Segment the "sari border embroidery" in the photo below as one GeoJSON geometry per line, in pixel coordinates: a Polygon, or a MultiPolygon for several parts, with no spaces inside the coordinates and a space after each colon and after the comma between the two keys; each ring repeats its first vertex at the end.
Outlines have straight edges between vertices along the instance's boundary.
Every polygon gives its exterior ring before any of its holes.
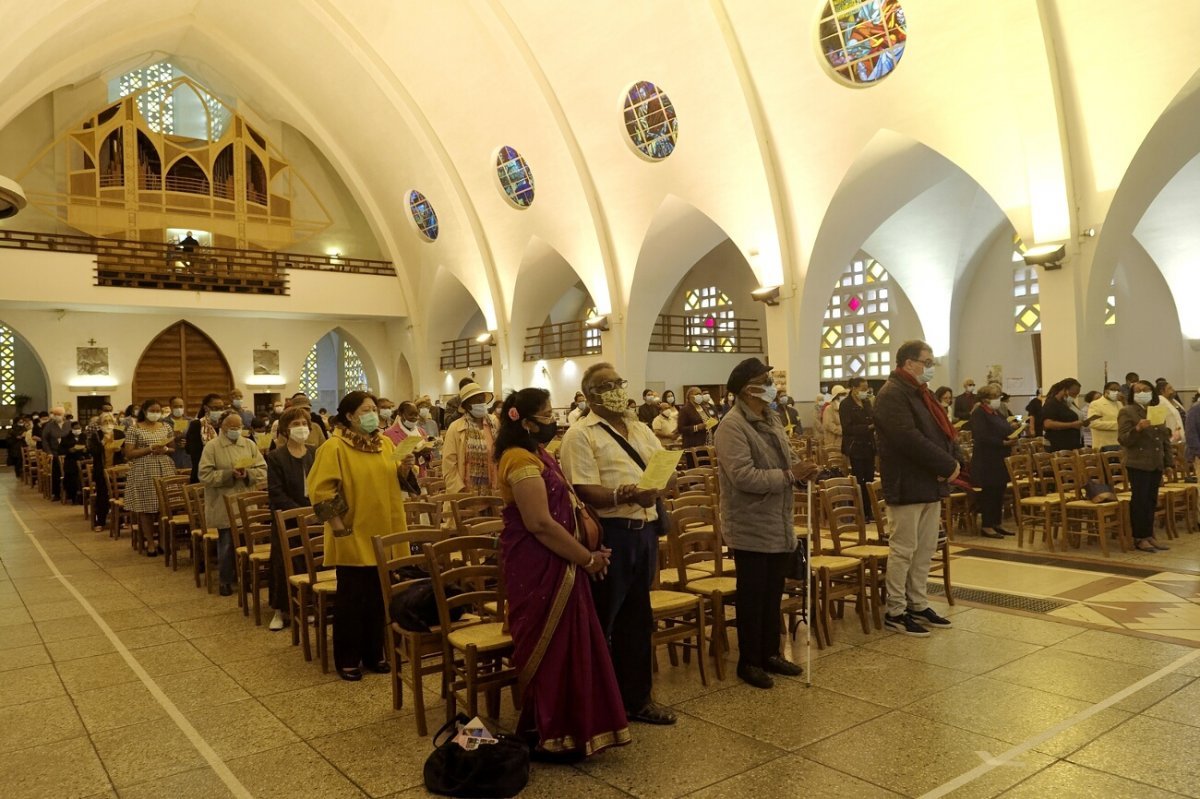
{"type": "Polygon", "coordinates": [[[524,480],[542,477],[543,472],[539,467],[530,465],[516,469],[510,472],[507,478],[507,482],[511,487],[524,480]]]}
{"type": "Polygon", "coordinates": [[[518,677],[518,682],[522,696],[536,673],[556,631],[573,589],[578,567],[572,563],[568,563],[541,634],[533,652],[518,677]]]}
{"type": "MultiPolygon", "coordinates": [[[[619,730],[607,732],[596,735],[584,742],[582,749],[585,756],[590,756],[608,747],[627,744],[632,740],[628,727],[619,730]]],[[[580,750],[574,737],[569,735],[561,738],[549,739],[539,742],[538,748],[550,753],[562,753],[580,750]]]]}

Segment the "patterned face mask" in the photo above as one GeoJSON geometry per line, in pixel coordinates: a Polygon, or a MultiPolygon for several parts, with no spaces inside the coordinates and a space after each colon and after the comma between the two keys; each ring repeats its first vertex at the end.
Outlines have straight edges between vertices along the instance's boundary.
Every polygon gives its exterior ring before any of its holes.
{"type": "Polygon", "coordinates": [[[610,412],[624,414],[628,408],[628,397],[625,388],[615,388],[597,395],[601,401],[602,406],[610,412]]]}

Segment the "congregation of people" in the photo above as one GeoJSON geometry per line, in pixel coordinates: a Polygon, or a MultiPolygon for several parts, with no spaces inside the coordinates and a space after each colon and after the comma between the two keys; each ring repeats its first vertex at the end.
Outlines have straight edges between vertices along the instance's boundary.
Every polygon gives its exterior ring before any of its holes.
{"type": "MultiPolygon", "coordinates": [[[[350,391],[331,414],[300,392],[256,416],[239,392],[206,394],[195,409],[181,397],[145,400],[118,413],[108,404],[84,425],[59,406],[14,420],[9,459],[20,476],[23,449],[53,455],[51,499],[82,502],[82,462],[96,475],[125,466],[122,502],[144,541],[143,555],[155,558],[167,545],[155,481],[181,474],[203,487],[205,523],[217,532],[215,567],[219,595],[230,596],[239,577],[227,497],[265,489],[272,512],[309,508],[324,529],[323,566],[334,571],[337,589],[332,638],[334,668],[347,682],[400,667],[388,650],[389,609],[378,574],[377,538],[407,529],[406,503],[427,499],[432,480],[448,496],[496,496],[502,499],[500,544],[512,665],[520,677],[520,731],[546,755],[586,756],[631,741],[629,723],[674,724],[676,714],[653,698],[655,614],[651,596],[660,578],[660,544],[670,525],[664,505],[678,475],[705,463],[714,468],[721,532],[736,583],[737,677],[755,687],[769,690],[777,677],[803,674],[781,649],[782,602],[808,539],[797,534],[795,498],[812,480],[840,474],[857,482],[866,521],[872,520],[871,486],[879,486],[890,516],[884,626],[918,638],[952,625],[929,605],[925,586],[943,527],[942,501],[953,491],[973,491],[981,519],[981,536],[1000,539],[1013,534],[1001,525],[1009,456],[1020,440],[1044,436],[1046,451],[1120,449],[1128,467],[1134,547],[1147,553],[1167,549],[1153,534],[1158,488],[1174,466],[1171,444],[1184,441],[1189,461],[1200,456],[1200,404],[1185,411],[1169,381],[1143,381],[1136,373],[1085,394],[1078,379],[1063,379],[1032,399],[1023,416],[1012,415],[1002,385],[965,380],[961,394],[932,384],[938,367],[927,344],[912,340],[898,348],[894,371],[876,388],[859,376],[818,395],[807,432],[793,399],[777,384],[771,367],[754,357],[737,365],[718,392],[693,385],[681,391],[645,389],[638,404],[618,370],[606,362],[589,366],[568,411],[555,410],[547,390],[527,387],[499,399],[468,377],[445,405],[426,396],[395,402],[367,391],[350,391]],[[643,487],[651,461],[664,450],[682,450],[678,471],[665,488],[643,487]],[[970,456],[960,444],[969,432],[970,456]]],[[[272,632],[295,626],[286,576],[305,567],[285,560],[297,530],[271,530],[269,598],[272,632]]],[[[94,478],[93,531],[108,529],[111,485],[94,478]]]]}

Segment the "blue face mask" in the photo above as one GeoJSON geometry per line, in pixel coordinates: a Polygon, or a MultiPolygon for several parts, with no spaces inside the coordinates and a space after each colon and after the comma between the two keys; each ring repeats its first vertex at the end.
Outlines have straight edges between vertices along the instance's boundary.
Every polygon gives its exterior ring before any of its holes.
{"type": "Polygon", "coordinates": [[[225,431],[226,436],[232,441],[237,442],[241,437],[241,429],[233,429],[225,431]]]}
{"type": "Polygon", "coordinates": [[[379,419],[377,412],[369,412],[359,415],[358,424],[364,432],[370,434],[374,432],[378,429],[379,419]]]}
{"type": "Polygon", "coordinates": [[[934,373],[934,367],[925,366],[922,374],[917,379],[922,383],[927,384],[933,381],[934,373]]]}

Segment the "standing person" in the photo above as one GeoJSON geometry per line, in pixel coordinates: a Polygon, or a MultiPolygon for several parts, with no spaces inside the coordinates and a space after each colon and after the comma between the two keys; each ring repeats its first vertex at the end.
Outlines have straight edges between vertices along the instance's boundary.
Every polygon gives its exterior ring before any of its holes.
{"type": "Polygon", "coordinates": [[[380,421],[380,427],[385,430],[392,425],[395,418],[397,404],[387,398],[380,397],[377,404],[380,421]]]}
{"type": "Polygon", "coordinates": [[[232,584],[236,578],[235,549],[225,497],[252,491],[255,485],[266,480],[267,474],[263,455],[253,440],[242,435],[243,428],[240,414],[235,408],[224,411],[217,424],[219,434],[204,445],[199,463],[198,471],[200,480],[205,486],[204,494],[207,525],[218,530],[219,594],[226,597],[232,594],[232,584]]]}
{"type": "Polygon", "coordinates": [[[971,482],[980,488],[979,501],[982,516],[981,533],[985,538],[1000,539],[1014,534],[1001,527],[1003,500],[1006,487],[1009,480],[1005,460],[1017,440],[1008,438],[1013,429],[1000,410],[999,388],[990,384],[978,391],[978,401],[971,414],[969,424],[972,434],[971,482]]]}
{"type": "Polygon", "coordinates": [[[738,677],[756,688],[769,689],[774,684],[770,674],[799,676],[803,669],[780,656],[780,628],[781,604],[788,564],[798,543],[793,522],[794,487],[797,481],[811,478],[819,469],[815,464],[795,462],[779,415],[769,408],[776,395],[770,367],[753,357],[736,365],[726,383],[737,399],[714,436],[719,452],[718,473],[721,486],[721,515],[725,521],[723,532],[735,560],[738,618],[738,677]]]}
{"type": "Polygon", "coordinates": [[[1146,381],[1138,380],[1133,383],[1132,401],[1122,409],[1119,415],[1118,439],[1125,452],[1125,463],[1131,490],[1130,509],[1130,521],[1135,550],[1152,553],[1170,548],[1158,542],[1154,535],[1154,517],[1164,470],[1171,467],[1174,458],[1171,443],[1171,433],[1165,424],[1153,424],[1149,418],[1148,408],[1156,406],[1163,401],[1154,386],[1146,381]]]}
{"type": "Polygon", "coordinates": [[[718,412],[721,419],[730,412],[734,406],[735,402],[735,395],[732,391],[728,391],[728,385],[725,398],[718,412]]]}
{"type": "Polygon", "coordinates": [[[899,346],[895,368],[875,399],[874,411],[883,493],[893,519],[886,580],[887,602],[885,626],[906,635],[922,637],[930,635],[925,626],[950,627],[952,622],[938,615],[928,603],[926,584],[933,555],[936,551],[941,518],[941,499],[949,493],[949,482],[958,476],[960,467],[954,427],[927,387],[934,374],[935,364],[929,344],[915,339],[899,346]]]}
{"type": "MultiPolygon", "coordinates": [[[[678,429],[682,439],[682,445],[685,450],[712,445],[712,432],[716,425],[717,420],[707,409],[704,404],[705,393],[696,386],[686,390],[685,403],[679,412],[678,421],[678,429]]],[[[696,466],[690,452],[686,455],[688,468],[696,466]]]]}
{"type": "Polygon", "coordinates": [[[1125,379],[1125,383],[1120,386],[1120,392],[1125,403],[1132,403],[1133,386],[1140,380],[1138,373],[1131,372],[1126,374],[1125,379]]]}
{"type": "Polygon", "coordinates": [[[674,406],[664,401],[659,404],[659,414],[652,423],[652,430],[658,438],[664,448],[677,449],[680,445],[680,436],[678,430],[678,419],[679,413],[674,406]]]}
{"type": "Polygon", "coordinates": [[[143,402],[137,412],[137,421],[126,433],[123,453],[126,461],[130,463],[124,494],[125,507],[129,512],[137,514],[138,524],[147,548],[146,555],[152,557],[159,555],[159,505],[154,480],[174,475],[174,465],[170,455],[174,447],[174,435],[171,426],[161,421],[163,415],[159,401],[151,399],[143,402]]]}
{"type": "Polygon", "coordinates": [[[573,407],[568,416],[568,426],[574,426],[579,420],[587,415],[589,411],[588,404],[584,395],[580,392],[576,392],[573,401],[573,407]]]}
{"type": "Polygon", "coordinates": [[[557,462],[544,447],[558,432],[548,390],[529,388],[510,394],[502,406],[495,455],[504,507],[501,543],[509,623],[514,644],[513,661],[518,670],[523,702],[518,732],[532,732],[539,750],[554,754],[591,755],[609,746],[629,743],[630,733],[606,641],[596,614],[590,583],[604,578],[612,551],[602,545],[594,551],[584,544],[576,524],[576,499],[557,462]]]}
{"type": "Polygon", "coordinates": [[[823,438],[823,446],[827,452],[831,451],[841,453],[843,449],[843,431],[840,414],[840,407],[848,391],[841,385],[835,385],[831,392],[831,399],[822,412],[823,438]]]}
{"type": "Polygon", "coordinates": [[[81,477],[79,469],[79,463],[87,454],[82,425],[78,420],[72,420],[68,432],[60,441],[59,448],[57,454],[63,458],[62,496],[69,499],[72,504],[78,504],[82,501],[81,488],[81,477]]]}
{"type": "Polygon", "coordinates": [[[434,416],[432,404],[428,395],[424,395],[416,401],[419,419],[418,425],[427,439],[435,439],[439,437],[440,433],[440,428],[434,416]]]}
{"type": "Polygon", "coordinates": [[[1194,470],[1200,474],[1200,401],[1194,399],[1192,404],[1186,412],[1184,425],[1185,431],[1185,456],[1188,462],[1193,464],[1194,470]]]}
{"type": "Polygon", "coordinates": [[[192,461],[187,449],[187,434],[191,421],[186,416],[186,408],[185,401],[182,397],[177,396],[170,398],[170,416],[166,420],[171,427],[175,438],[175,448],[172,454],[172,459],[176,469],[191,469],[192,461]]]}
{"type": "MultiPolygon", "coordinates": [[[[265,458],[270,509],[274,512],[310,506],[306,482],[315,457],[315,449],[307,444],[310,433],[310,415],[306,409],[295,408],[286,410],[280,417],[279,431],[286,440],[286,444],[270,452],[265,458]]],[[[284,558],[285,549],[296,546],[289,541],[285,548],[278,525],[272,525],[272,540],[270,558],[269,606],[276,611],[269,625],[271,631],[281,630],[291,625],[287,574],[284,558]]],[[[293,562],[293,573],[302,573],[305,569],[303,556],[296,556],[293,562]]]]}
{"type": "MultiPolygon", "coordinates": [[[[416,436],[424,442],[429,442],[430,438],[420,424],[421,419],[418,408],[414,403],[406,401],[400,404],[396,422],[383,432],[395,446],[410,436],[416,436]]],[[[417,476],[422,478],[426,476],[428,465],[432,458],[433,448],[429,443],[421,443],[412,456],[418,471],[417,476]]]]}
{"type": "Polygon", "coordinates": [[[196,418],[188,426],[185,441],[187,453],[191,462],[190,483],[200,483],[199,464],[205,446],[218,435],[217,427],[225,410],[224,400],[219,394],[211,393],[204,396],[196,418]]]}
{"type": "Polygon", "coordinates": [[[445,435],[442,472],[445,479],[445,489],[447,493],[473,492],[477,493],[489,491],[496,486],[495,462],[492,456],[495,436],[494,422],[487,411],[494,396],[473,382],[467,382],[460,390],[460,403],[466,414],[452,422],[445,435]]]}
{"type": "Polygon", "coordinates": [[[1047,450],[1051,452],[1063,450],[1078,450],[1082,445],[1081,429],[1088,423],[1080,418],[1071,400],[1071,391],[1078,392],[1079,382],[1072,378],[1067,378],[1054,385],[1048,390],[1041,414],[1044,435],[1048,443],[1047,450]]]}
{"type": "Polygon", "coordinates": [[[780,393],[777,400],[777,410],[783,423],[785,431],[789,438],[798,438],[804,433],[799,413],[794,404],[794,398],[780,393]]]}
{"type": "Polygon", "coordinates": [[[385,620],[382,595],[371,538],[375,536],[407,530],[403,494],[398,477],[398,465],[392,460],[393,444],[381,434],[375,396],[361,390],[348,393],[338,405],[332,437],[318,449],[307,480],[307,491],[317,517],[324,522],[324,562],[336,568],[338,612],[333,631],[334,657],[338,675],[348,681],[362,680],[362,666],[384,674],[391,670],[383,649],[385,620]]]}
{"type": "Polygon", "coordinates": [[[240,389],[234,388],[229,395],[229,406],[237,412],[242,422],[243,429],[249,431],[254,416],[253,409],[245,407],[244,400],[244,394],[240,389]]]}
{"type": "Polygon", "coordinates": [[[643,404],[637,408],[637,414],[640,421],[649,426],[653,424],[660,412],[659,406],[660,402],[658,395],[651,389],[644,389],[642,396],[643,404]]]}
{"type": "Polygon", "coordinates": [[[1030,422],[1028,429],[1033,437],[1041,437],[1044,433],[1042,414],[1044,406],[1044,394],[1040,387],[1035,390],[1035,394],[1026,406],[1025,410],[1030,422]]]}
{"type": "Polygon", "coordinates": [[[955,398],[953,404],[953,421],[958,422],[965,422],[970,420],[972,411],[977,403],[978,400],[975,394],[976,384],[974,379],[968,378],[963,383],[964,392],[955,398]]]}
{"type": "MultiPolygon", "coordinates": [[[[68,434],[70,426],[66,419],[64,406],[56,405],[51,409],[49,421],[42,426],[41,433],[41,449],[53,456],[58,456],[62,439],[68,434]]],[[[57,457],[53,457],[52,462],[52,478],[51,499],[57,501],[60,497],[62,478],[61,468],[57,457]]]]}
{"type": "Polygon", "coordinates": [[[1103,393],[1098,397],[1092,399],[1088,406],[1089,416],[1095,417],[1090,425],[1093,448],[1098,451],[1119,449],[1118,434],[1118,419],[1120,410],[1124,407],[1119,383],[1112,381],[1105,385],[1103,393]]]}
{"type": "Polygon", "coordinates": [[[110,498],[105,470],[124,463],[123,447],[124,443],[124,431],[116,426],[116,418],[110,412],[100,414],[97,420],[98,428],[88,437],[87,446],[92,456],[95,493],[93,504],[93,532],[102,532],[105,528],[110,507],[110,498]]]}
{"type": "Polygon", "coordinates": [[[843,432],[843,452],[849,460],[852,473],[859,484],[866,521],[873,521],[872,505],[869,499],[868,487],[875,477],[875,462],[876,454],[874,424],[868,384],[865,378],[857,377],[849,380],[849,396],[840,405],[839,416],[843,432]]]}
{"type": "MultiPolygon", "coordinates": [[[[1080,406],[1080,417],[1086,421],[1092,415],[1091,406],[1095,401],[1103,396],[1102,392],[1096,391],[1091,391],[1084,395],[1082,404],[1080,406]]],[[[1094,437],[1094,421],[1086,424],[1082,429],[1082,441],[1084,447],[1094,448],[1094,437]]]]}
{"type": "Polygon", "coordinates": [[[663,392],[663,401],[667,403],[678,410],[678,406],[676,403],[675,394],[672,390],[668,389],[663,392]]]}
{"type": "Polygon", "coordinates": [[[1172,443],[1182,441],[1184,433],[1183,426],[1183,417],[1185,412],[1177,399],[1177,393],[1171,384],[1165,380],[1155,385],[1160,397],[1160,404],[1166,408],[1167,414],[1167,427],[1171,434],[1172,443]]]}
{"type": "Polygon", "coordinates": [[[676,715],[651,700],[653,619],[649,592],[658,567],[658,538],[665,531],[657,509],[658,491],[637,488],[647,462],[661,446],[652,432],[627,411],[626,382],[608,362],[591,365],[583,374],[582,389],[594,412],[566,432],[559,452],[565,475],[582,501],[595,509],[602,522],[605,544],[613,550],[606,579],[591,584],[597,612],[607,640],[627,716],[630,720],[658,724],[674,724],[676,715]]]}

